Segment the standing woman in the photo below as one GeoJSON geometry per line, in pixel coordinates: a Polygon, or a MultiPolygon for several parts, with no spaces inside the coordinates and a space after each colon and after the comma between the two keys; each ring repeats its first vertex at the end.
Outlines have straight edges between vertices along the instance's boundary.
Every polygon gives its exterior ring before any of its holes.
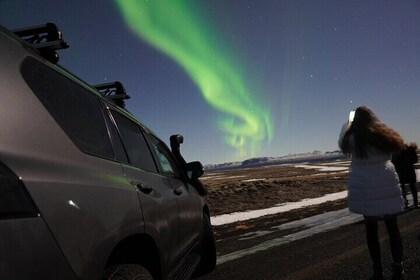
{"type": "Polygon", "coordinates": [[[369,107],[361,106],[356,109],[353,120],[344,125],[339,140],[339,145],[343,153],[352,156],[348,180],[348,205],[350,211],[363,215],[366,227],[368,249],[373,262],[374,273],[371,279],[383,279],[380,246],[378,236],[378,220],[384,220],[388,232],[393,262],[392,267],[392,279],[403,279],[402,256],[403,258],[402,243],[397,221],[397,215],[402,212],[404,206],[399,185],[398,176],[393,165],[390,160],[392,153],[397,152],[403,148],[404,142],[399,134],[379,120],[369,107]]]}

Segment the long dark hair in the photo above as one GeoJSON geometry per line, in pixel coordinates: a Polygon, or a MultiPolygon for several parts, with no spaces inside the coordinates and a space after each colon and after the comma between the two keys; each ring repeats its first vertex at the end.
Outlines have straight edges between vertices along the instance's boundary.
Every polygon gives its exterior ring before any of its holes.
{"type": "Polygon", "coordinates": [[[366,106],[361,106],[356,109],[354,119],[350,127],[344,136],[342,143],[340,143],[340,147],[343,152],[348,155],[351,153],[349,145],[349,135],[353,133],[354,137],[355,145],[353,153],[356,158],[368,158],[367,149],[368,146],[372,146],[381,151],[389,153],[394,153],[399,151],[403,148],[404,144],[402,137],[397,132],[386,125],[378,119],[372,110],[366,106]]]}

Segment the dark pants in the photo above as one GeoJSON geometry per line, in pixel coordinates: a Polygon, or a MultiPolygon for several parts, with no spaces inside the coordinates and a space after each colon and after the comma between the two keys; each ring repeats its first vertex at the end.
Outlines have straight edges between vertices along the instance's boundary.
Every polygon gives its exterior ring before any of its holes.
{"type": "MultiPolygon", "coordinates": [[[[379,240],[378,235],[378,220],[381,220],[377,217],[365,216],[364,215],[366,228],[367,238],[367,243],[370,255],[373,261],[374,269],[382,270],[381,256],[381,252],[379,240]]],[[[402,242],[397,221],[397,215],[386,215],[383,219],[388,232],[393,262],[396,264],[401,264],[403,255],[402,242]]]]}

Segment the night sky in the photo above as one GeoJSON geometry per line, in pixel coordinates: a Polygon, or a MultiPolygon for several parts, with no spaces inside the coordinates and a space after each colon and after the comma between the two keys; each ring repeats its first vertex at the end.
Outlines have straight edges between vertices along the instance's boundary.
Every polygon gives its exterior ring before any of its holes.
{"type": "Polygon", "coordinates": [[[59,51],[61,64],[90,84],[95,84],[117,80],[122,82],[131,98],[127,103],[127,108],[167,143],[171,134],[182,133],[185,139],[182,150],[187,160],[199,160],[206,164],[240,160],[264,156],[281,156],[318,150],[325,152],[337,150],[337,138],[342,124],[347,120],[349,111],[361,105],[370,106],[382,120],[400,133],[407,142],[420,142],[420,4],[417,0],[405,1],[267,0],[190,0],[186,1],[120,0],[110,1],[0,0],[0,25],[11,29],[54,21],[62,31],[64,39],[70,44],[70,49],[59,51]]]}

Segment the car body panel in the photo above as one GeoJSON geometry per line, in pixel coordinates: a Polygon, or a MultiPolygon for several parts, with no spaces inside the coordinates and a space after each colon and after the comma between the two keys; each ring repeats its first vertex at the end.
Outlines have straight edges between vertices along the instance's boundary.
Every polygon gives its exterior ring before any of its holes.
{"type": "MultiPolygon", "coordinates": [[[[192,249],[200,244],[202,232],[202,217],[206,202],[188,182],[187,176],[160,174],[158,169],[146,171],[116,157],[102,156],[84,151],[57,118],[73,118],[65,113],[58,117],[52,113],[48,103],[38,94],[25,75],[24,66],[29,58],[66,78],[66,82],[83,89],[86,94],[91,94],[98,104],[95,117],[100,120],[111,148],[115,151],[115,133],[118,129],[109,127],[117,124],[107,114],[108,107],[130,119],[143,129],[152,132],[125,110],[113,105],[90,86],[60,66],[50,63],[29,46],[0,28],[0,120],[0,161],[17,176],[37,208],[38,216],[29,218],[13,217],[6,219],[0,216],[0,277],[7,276],[12,279],[101,279],[110,259],[120,244],[139,236],[146,236],[155,243],[147,248],[157,248],[163,277],[168,277],[192,249]],[[151,192],[141,190],[141,185],[152,188],[151,192]],[[3,252],[11,252],[8,256],[3,252]]],[[[47,97],[57,98],[61,95],[45,93],[47,97]]],[[[147,252],[140,250],[134,253],[147,256],[147,252]]],[[[64,87],[64,83],[56,82],[55,87],[64,87]]],[[[83,114],[90,118],[90,111],[83,114]]],[[[125,259],[113,256],[113,260],[125,259]]],[[[150,157],[155,156],[149,149],[150,157]]]]}
{"type": "MultiPolygon", "coordinates": [[[[16,84],[11,91],[2,91],[3,104],[9,106],[0,106],[0,117],[3,121],[0,130],[1,136],[0,159],[19,176],[20,176],[61,248],[79,276],[101,274],[106,263],[106,258],[112,250],[113,244],[107,244],[108,240],[114,242],[125,235],[143,232],[144,227],[139,202],[135,190],[125,178],[119,163],[86,154],[77,149],[35,96],[22,78],[19,71],[4,71],[10,78],[7,82],[16,84]],[[31,108],[25,112],[24,108],[31,108]],[[121,208],[120,203],[126,206],[121,208]],[[95,248],[101,248],[98,252],[95,248]]],[[[24,61],[22,57],[16,60],[24,61]]]]}
{"type": "Polygon", "coordinates": [[[181,253],[185,253],[192,249],[192,247],[198,244],[201,238],[202,224],[202,214],[203,204],[196,190],[191,185],[187,184],[178,178],[169,178],[173,190],[178,193],[177,197],[177,201],[179,212],[180,233],[179,234],[179,245],[181,253]]]}
{"type": "Polygon", "coordinates": [[[179,237],[179,215],[177,203],[177,198],[170,186],[168,179],[163,176],[149,172],[143,171],[137,168],[128,165],[124,165],[124,171],[128,179],[132,181],[133,185],[142,184],[153,189],[149,194],[138,191],[138,195],[141,202],[142,211],[145,223],[145,233],[151,236],[159,246],[159,250],[165,250],[165,252],[161,252],[163,257],[162,260],[164,266],[170,266],[176,262],[179,255],[179,245],[177,241],[179,237]]]}
{"type": "Polygon", "coordinates": [[[56,242],[53,238],[41,217],[35,217],[33,218],[0,220],[0,252],[0,275],[2,279],[27,279],[38,280],[51,279],[74,280],[79,279],[72,270],[70,266],[56,242]]]}

